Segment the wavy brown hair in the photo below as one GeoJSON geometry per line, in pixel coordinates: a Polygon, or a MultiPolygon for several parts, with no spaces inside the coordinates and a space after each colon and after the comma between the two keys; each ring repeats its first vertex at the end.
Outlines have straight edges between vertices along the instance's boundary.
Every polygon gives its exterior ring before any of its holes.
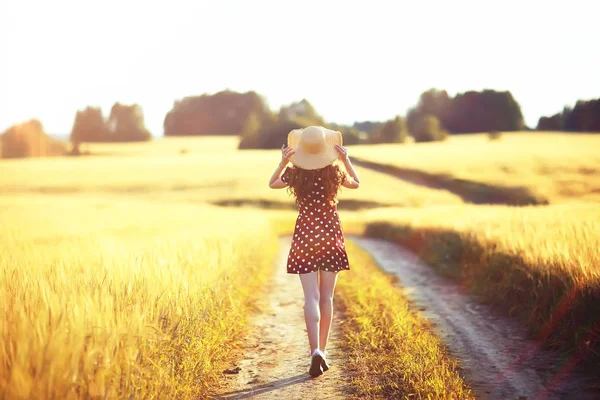
{"type": "Polygon", "coordinates": [[[290,168],[288,192],[296,197],[296,203],[304,201],[314,188],[314,184],[320,177],[324,188],[324,195],[331,206],[337,204],[337,195],[341,185],[345,178],[345,174],[338,165],[333,164],[323,168],[315,170],[308,170],[296,167],[290,168]]]}

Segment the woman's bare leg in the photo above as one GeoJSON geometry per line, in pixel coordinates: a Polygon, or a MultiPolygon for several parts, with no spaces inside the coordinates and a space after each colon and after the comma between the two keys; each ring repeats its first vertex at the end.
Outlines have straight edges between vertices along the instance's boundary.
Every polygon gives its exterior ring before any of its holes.
{"type": "Polygon", "coordinates": [[[319,323],[320,319],[319,302],[319,295],[318,272],[310,272],[312,273],[300,274],[300,279],[301,281],[305,299],[304,308],[304,313],[311,354],[319,347],[319,323]]]}
{"type": "Polygon", "coordinates": [[[335,287],[337,279],[338,273],[320,270],[320,286],[319,290],[320,294],[319,305],[321,318],[320,322],[319,349],[324,352],[328,340],[333,314],[333,300],[335,287]]]}

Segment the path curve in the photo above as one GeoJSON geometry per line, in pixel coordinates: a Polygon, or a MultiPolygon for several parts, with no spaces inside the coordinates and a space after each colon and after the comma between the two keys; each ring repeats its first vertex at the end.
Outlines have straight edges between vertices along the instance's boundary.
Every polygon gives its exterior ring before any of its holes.
{"type": "Polygon", "coordinates": [[[411,252],[386,240],[358,237],[349,238],[370,254],[383,270],[399,278],[399,283],[422,315],[434,324],[437,334],[447,345],[452,356],[458,360],[465,373],[465,377],[479,399],[596,399],[600,397],[594,377],[571,374],[560,367],[561,363],[553,353],[540,349],[537,343],[527,339],[526,331],[514,320],[497,316],[486,306],[473,300],[470,296],[462,292],[455,283],[439,275],[411,252]],[[567,378],[563,379],[565,372],[569,373],[567,378]]]}
{"type": "Polygon", "coordinates": [[[342,363],[342,354],[338,346],[340,315],[336,314],[327,350],[327,354],[331,368],[318,378],[313,379],[308,375],[309,357],[310,353],[303,314],[303,294],[300,282],[297,276],[286,273],[287,259],[292,237],[280,238],[280,252],[271,285],[270,295],[259,302],[261,313],[251,320],[251,334],[246,339],[241,360],[229,368],[230,373],[226,375],[224,387],[215,398],[222,399],[273,399],[280,400],[303,399],[344,399],[348,397],[348,381],[339,367],[342,363]]]}

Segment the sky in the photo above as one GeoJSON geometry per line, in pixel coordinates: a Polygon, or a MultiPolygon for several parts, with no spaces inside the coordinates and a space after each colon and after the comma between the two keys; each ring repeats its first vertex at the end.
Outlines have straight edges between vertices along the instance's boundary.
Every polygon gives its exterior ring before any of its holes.
{"type": "Polygon", "coordinates": [[[50,134],[69,134],[76,111],[89,105],[100,106],[107,117],[113,102],[138,103],[143,109],[147,126],[155,137],[163,134],[162,120],[178,98],[229,89],[244,92],[252,89],[265,96],[272,109],[306,98],[328,122],[351,124],[363,120],[387,120],[415,105],[421,93],[431,88],[446,89],[450,94],[483,89],[510,90],[521,106],[527,125],[535,127],[540,116],[554,114],[580,99],[600,98],[599,1],[591,0],[425,1],[247,0],[182,1],[132,0],[0,0],[0,132],[16,123],[37,117],[50,134]]]}

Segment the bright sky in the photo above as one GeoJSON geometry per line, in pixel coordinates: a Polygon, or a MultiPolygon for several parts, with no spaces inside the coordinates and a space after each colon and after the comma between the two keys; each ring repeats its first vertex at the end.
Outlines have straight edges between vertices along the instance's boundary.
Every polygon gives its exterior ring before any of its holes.
{"type": "Polygon", "coordinates": [[[242,0],[183,1],[121,0],[0,0],[0,132],[9,126],[33,117],[40,119],[49,133],[61,134],[70,132],[76,110],[89,105],[101,105],[106,116],[115,101],[142,105],[148,127],[154,135],[163,135],[162,121],[175,100],[184,96],[215,92],[227,88],[239,91],[255,90],[266,96],[272,109],[306,97],[328,121],[341,123],[388,119],[414,105],[423,91],[433,87],[447,89],[450,94],[487,88],[511,91],[521,105],[528,125],[535,126],[539,116],[553,114],[577,99],[600,98],[599,1],[589,0],[420,1],[242,0]]]}

